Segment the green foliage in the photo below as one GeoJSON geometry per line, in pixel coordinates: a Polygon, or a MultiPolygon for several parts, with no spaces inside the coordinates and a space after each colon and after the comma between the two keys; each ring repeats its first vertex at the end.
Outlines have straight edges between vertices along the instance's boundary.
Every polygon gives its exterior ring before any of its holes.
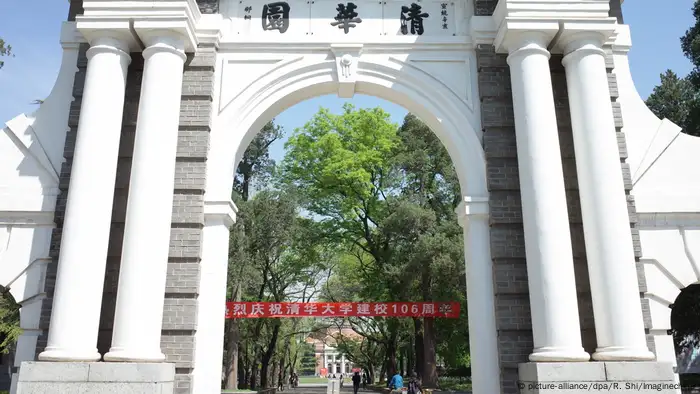
{"type": "Polygon", "coordinates": [[[692,10],[696,22],[680,39],[683,53],[692,63],[694,67],[686,78],[679,78],[672,70],[667,70],[665,74],[661,74],[661,84],[655,87],[653,92],[646,101],[648,107],[660,118],[667,118],[681,127],[685,133],[696,136],[700,136],[700,0],[696,0],[692,10]]]}
{"type": "Polygon", "coordinates": [[[9,289],[5,289],[0,294],[0,353],[7,354],[12,351],[17,341],[23,332],[20,326],[20,305],[16,303],[9,291],[9,289]]]}
{"type": "Polygon", "coordinates": [[[246,150],[237,168],[233,187],[238,197],[245,201],[249,199],[251,187],[269,182],[274,172],[275,162],[269,156],[269,149],[271,145],[283,135],[283,128],[275,124],[273,119],[265,125],[255,137],[246,150]]]}
{"type": "Polygon", "coordinates": [[[318,215],[338,220],[344,224],[350,218],[354,218],[359,213],[375,207],[365,206],[374,201],[387,185],[386,165],[398,142],[396,134],[396,125],[389,123],[390,115],[380,108],[355,110],[351,104],[345,104],[341,115],[332,114],[326,109],[322,109],[307,123],[301,129],[296,129],[285,145],[286,155],[283,161],[283,179],[303,191],[307,209],[318,215]]]}
{"type": "MultiPolygon", "coordinates": [[[[334,258],[334,272],[323,288],[322,299],[337,301],[460,301],[466,312],[464,263],[462,232],[457,223],[454,210],[460,197],[456,173],[446,149],[428,127],[413,115],[408,115],[400,129],[389,122],[389,116],[380,109],[356,110],[348,104],[341,115],[335,115],[322,108],[304,127],[297,129],[286,145],[287,151],[280,174],[285,183],[297,187],[304,207],[321,218],[320,235],[342,246],[334,258]]],[[[378,367],[386,356],[392,359],[397,353],[409,348],[414,324],[410,319],[382,318],[350,318],[349,322],[364,340],[338,339],[338,346],[355,364],[378,367]]],[[[442,359],[453,366],[468,363],[468,336],[463,328],[467,326],[465,312],[460,320],[439,320],[435,322],[436,349],[442,359]]]]}
{"type": "Polygon", "coordinates": [[[673,337],[677,353],[680,353],[681,349],[685,347],[700,347],[700,284],[693,284],[683,289],[678,296],[672,305],[671,318],[671,328],[670,333],[673,337]]]}
{"type": "Polygon", "coordinates": [[[667,70],[665,74],[660,74],[661,81],[660,85],[656,86],[653,91],[647,99],[646,104],[653,113],[658,117],[662,119],[666,118],[683,128],[686,133],[693,135],[700,135],[700,124],[697,123],[700,119],[696,119],[698,114],[698,105],[696,95],[697,90],[691,83],[689,78],[679,78],[672,70],[667,70]]]}
{"type": "Polygon", "coordinates": [[[298,368],[298,373],[301,377],[301,375],[313,375],[315,372],[316,364],[316,360],[313,345],[303,342],[300,345],[299,353],[301,354],[301,357],[298,368]]]}
{"type": "Polygon", "coordinates": [[[459,319],[426,319],[420,332],[413,319],[385,318],[353,318],[316,324],[310,319],[244,319],[228,324],[240,331],[234,338],[240,349],[239,364],[246,381],[255,381],[254,374],[275,375],[266,366],[285,363],[302,374],[314,371],[316,363],[311,346],[297,339],[301,333],[349,324],[362,338],[335,337],[333,343],[350,361],[377,376],[382,370],[395,371],[402,360],[415,359],[414,348],[419,336],[425,339],[426,362],[434,363],[436,356],[451,368],[468,367],[470,363],[468,341],[462,232],[456,221],[454,209],[460,198],[456,173],[446,150],[428,127],[413,115],[407,115],[401,127],[391,123],[389,115],[380,108],[359,110],[348,104],[338,116],[323,108],[308,122],[290,136],[282,165],[276,170],[268,154],[269,144],[281,135],[280,128],[270,123],[251,144],[237,172],[234,194],[239,210],[237,222],[230,232],[229,297],[246,301],[309,301],[317,291],[317,300],[338,301],[457,301],[462,303],[463,313],[459,319]],[[277,190],[259,190],[251,199],[250,186],[262,180],[273,182],[277,190]]]}
{"type": "MultiPolygon", "coordinates": [[[[0,38],[0,58],[9,56],[10,57],[14,57],[14,55],[12,52],[12,47],[3,40],[5,39],[0,38]]],[[[0,69],[4,66],[4,62],[1,58],[0,61],[0,69]]]]}

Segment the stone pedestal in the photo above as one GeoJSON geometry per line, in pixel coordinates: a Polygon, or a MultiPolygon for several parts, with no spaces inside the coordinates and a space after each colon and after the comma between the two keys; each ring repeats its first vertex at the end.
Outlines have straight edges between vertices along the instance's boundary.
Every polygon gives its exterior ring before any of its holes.
{"type": "Polygon", "coordinates": [[[597,393],[611,393],[675,394],[680,393],[675,378],[672,365],[668,363],[656,362],[570,362],[568,363],[525,363],[519,364],[519,377],[518,386],[521,394],[550,394],[566,392],[568,394],[597,393]]]}
{"type": "Polygon", "coordinates": [[[75,394],[79,393],[94,394],[172,394],[174,390],[175,365],[171,363],[118,363],[98,362],[90,363],[68,362],[25,362],[21,364],[18,381],[17,394],[75,394]]]}

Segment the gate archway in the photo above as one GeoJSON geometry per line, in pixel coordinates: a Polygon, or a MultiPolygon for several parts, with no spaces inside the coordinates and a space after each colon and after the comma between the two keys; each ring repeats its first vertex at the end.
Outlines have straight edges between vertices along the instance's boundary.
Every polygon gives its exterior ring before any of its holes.
{"type": "MultiPolygon", "coordinates": [[[[230,195],[235,168],[248,145],[263,126],[280,112],[306,99],[328,94],[350,95],[363,94],[378,97],[402,106],[422,119],[438,137],[449,152],[458,176],[463,200],[458,210],[464,230],[467,271],[467,289],[474,389],[485,392],[500,392],[500,378],[494,308],[494,296],[488,220],[488,193],[486,181],[486,164],[482,147],[479,123],[471,83],[461,96],[443,82],[454,69],[455,62],[466,79],[473,71],[473,55],[465,51],[464,44],[449,47],[438,56],[448,60],[427,71],[411,63],[411,58],[423,58],[420,50],[408,50],[398,47],[392,51],[404,51],[398,56],[360,55],[361,47],[350,47],[355,52],[332,46],[317,48],[305,57],[279,50],[272,53],[264,48],[247,50],[257,54],[258,73],[245,73],[245,68],[256,63],[256,55],[220,51],[217,61],[221,66],[217,72],[218,86],[213,98],[214,116],[212,122],[206,179],[205,206],[223,206],[230,195]],[[354,67],[344,73],[341,61],[349,56],[354,67]],[[234,75],[237,79],[227,79],[227,74],[234,75]]],[[[203,233],[202,267],[209,265],[204,256],[221,261],[228,249],[228,240],[218,217],[206,224],[203,233]]],[[[207,340],[205,345],[198,341],[196,352],[221,353],[224,341],[207,340]]],[[[225,269],[210,277],[218,284],[200,282],[201,289],[218,288],[217,297],[225,290],[220,278],[225,276],[225,269]]],[[[222,318],[219,309],[204,314],[201,303],[197,319],[202,322],[222,318]]],[[[204,381],[211,381],[218,372],[213,366],[204,381]]]]}

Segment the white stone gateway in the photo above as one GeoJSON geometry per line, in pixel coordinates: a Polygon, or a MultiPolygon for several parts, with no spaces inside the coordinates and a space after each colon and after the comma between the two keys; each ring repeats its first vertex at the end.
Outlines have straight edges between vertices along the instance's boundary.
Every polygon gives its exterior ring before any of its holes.
{"type": "Polygon", "coordinates": [[[21,304],[21,324],[25,331],[17,346],[12,393],[219,393],[229,228],[236,218],[230,195],[234,170],[249,142],[267,121],[288,107],[314,96],[367,94],[393,101],[419,116],[441,138],[455,164],[464,198],[457,210],[464,232],[474,394],[578,392],[677,392],[668,308],[682,288],[698,281],[700,187],[697,183],[699,140],[682,134],[675,125],[652,116],[634,88],[626,57],[631,45],[628,26],[622,24],[619,0],[306,1],[195,0],[72,0],[70,16],[60,35],[65,54],[54,90],[37,112],[7,121],[0,140],[0,282],[21,304]]]}

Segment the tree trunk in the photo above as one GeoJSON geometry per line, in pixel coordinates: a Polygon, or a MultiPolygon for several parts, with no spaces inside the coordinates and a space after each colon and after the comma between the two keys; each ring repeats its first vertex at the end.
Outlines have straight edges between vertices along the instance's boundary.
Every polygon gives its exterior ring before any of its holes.
{"type": "Polygon", "coordinates": [[[422,378],[423,386],[427,388],[437,388],[438,380],[436,365],[436,338],[434,324],[434,318],[425,318],[424,323],[424,366],[422,378]]]}
{"type": "MultiPolygon", "coordinates": [[[[436,351],[436,338],[434,324],[434,318],[424,318],[423,323],[423,359],[422,382],[423,386],[427,388],[437,388],[436,351]]],[[[431,284],[432,278],[430,264],[424,264],[421,277],[422,285],[423,299],[426,303],[432,301],[431,292],[431,284]]]]}
{"type": "Polygon", "coordinates": [[[277,321],[273,328],[272,335],[268,344],[268,349],[263,355],[261,361],[261,388],[268,388],[268,374],[270,361],[274,353],[280,329],[279,321],[277,321]]]}
{"type": "Polygon", "coordinates": [[[415,367],[413,370],[422,377],[424,368],[424,351],[423,324],[421,318],[414,318],[414,331],[415,363],[415,367]]]}
{"type": "Polygon", "coordinates": [[[250,381],[249,386],[250,390],[256,390],[258,386],[257,387],[258,365],[257,358],[257,354],[253,357],[253,361],[251,366],[250,377],[250,381]]]}
{"type": "MultiPolygon", "coordinates": [[[[225,388],[229,390],[238,390],[238,369],[239,347],[240,336],[239,321],[238,319],[231,319],[228,327],[228,331],[226,336],[228,360],[227,361],[227,373],[225,385],[225,388]]],[[[240,283],[237,283],[234,292],[234,301],[241,301],[241,292],[240,283]]]]}
{"type": "Polygon", "coordinates": [[[386,365],[387,379],[389,379],[395,375],[397,370],[397,362],[396,355],[397,351],[396,344],[396,335],[393,335],[389,342],[388,347],[387,345],[386,365]]]}
{"type": "Polygon", "coordinates": [[[413,343],[414,341],[414,337],[409,337],[409,343],[407,349],[407,370],[408,372],[412,372],[416,371],[414,361],[414,356],[415,348],[413,343]]]}
{"type": "Polygon", "coordinates": [[[238,375],[238,381],[239,387],[244,389],[248,387],[247,383],[248,381],[248,370],[247,365],[245,361],[247,357],[246,356],[245,347],[242,352],[243,356],[241,358],[239,354],[238,375]]]}
{"type": "Polygon", "coordinates": [[[401,376],[405,376],[405,368],[404,370],[405,363],[404,352],[402,348],[401,352],[400,350],[398,356],[398,361],[399,369],[401,376]]]}

